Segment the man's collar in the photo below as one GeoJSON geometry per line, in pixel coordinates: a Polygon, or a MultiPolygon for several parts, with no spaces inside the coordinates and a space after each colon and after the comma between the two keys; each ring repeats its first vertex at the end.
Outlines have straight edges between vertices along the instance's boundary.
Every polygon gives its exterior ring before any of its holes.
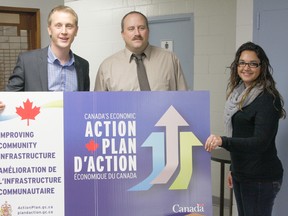
{"type": "MultiPolygon", "coordinates": [[[[150,44],[148,44],[146,48],[143,52],[148,60],[150,59],[151,53],[152,48],[150,44]]],[[[132,52],[126,47],[125,46],[124,52],[127,58],[127,60],[128,58],[130,63],[133,59],[133,52],[132,52]]]]}
{"type": "MultiPolygon", "coordinates": [[[[48,47],[48,61],[51,61],[49,62],[54,63],[56,60],[60,65],[60,62],[53,52],[50,45],[48,47]]],[[[75,61],[73,53],[70,49],[69,54],[69,61],[64,65],[69,66],[71,66],[74,62],[75,61]]]]}

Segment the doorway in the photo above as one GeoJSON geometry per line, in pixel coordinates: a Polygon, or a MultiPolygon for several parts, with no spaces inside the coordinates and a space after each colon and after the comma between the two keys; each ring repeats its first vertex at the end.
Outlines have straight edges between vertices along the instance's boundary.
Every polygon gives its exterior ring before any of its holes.
{"type": "Polygon", "coordinates": [[[193,85],[194,51],[194,23],[193,14],[181,14],[177,15],[170,15],[164,16],[152,17],[148,19],[150,32],[149,41],[150,44],[156,46],[168,49],[175,53],[179,59],[182,67],[183,72],[187,82],[188,87],[191,91],[193,89],[193,85]]]}
{"type": "Polygon", "coordinates": [[[4,7],[0,7],[0,91],[4,91],[5,87],[10,76],[15,66],[19,53],[29,50],[40,48],[40,9],[28,8],[4,7]]]}
{"type": "MultiPolygon", "coordinates": [[[[287,82],[288,78],[287,65],[287,56],[288,44],[287,40],[288,34],[288,4],[287,0],[277,0],[273,1],[267,0],[255,0],[254,5],[254,29],[253,40],[264,48],[274,72],[273,76],[275,80],[277,88],[281,94],[284,100],[286,113],[288,110],[288,87],[287,82]]],[[[288,125],[288,118],[284,119],[280,119],[278,133],[276,139],[276,143],[278,151],[278,155],[282,162],[284,170],[284,178],[280,192],[277,196],[273,210],[273,215],[287,215],[287,206],[288,184],[287,180],[288,176],[287,172],[288,168],[288,161],[287,154],[288,150],[287,141],[288,137],[287,133],[288,125]]]]}

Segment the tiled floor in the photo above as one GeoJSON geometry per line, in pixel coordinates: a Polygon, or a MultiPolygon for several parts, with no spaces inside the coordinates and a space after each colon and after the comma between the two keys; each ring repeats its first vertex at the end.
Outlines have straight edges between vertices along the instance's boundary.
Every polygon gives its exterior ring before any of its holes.
{"type": "MultiPolygon", "coordinates": [[[[215,205],[213,205],[213,216],[221,216],[220,214],[220,211],[219,206],[215,205]]],[[[224,209],[224,215],[221,215],[224,216],[229,216],[229,209],[230,208],[226,207],[224,209]]]]}
{"type": "MultiPolygon", "coordinates": [[[[230,216],[230,201],[229,199],[225,199],[224,202],[224,214],[222,215],[220,215],[220,211],[219,207],[220,201],[219,197],[212,196],[214,197],[212,197],[213,209],[213,216],[230,216]]],[[[235,199],[233,196],[232,212],[232,216],[238,216],[236,203],[234,203],[235,199]]]]}

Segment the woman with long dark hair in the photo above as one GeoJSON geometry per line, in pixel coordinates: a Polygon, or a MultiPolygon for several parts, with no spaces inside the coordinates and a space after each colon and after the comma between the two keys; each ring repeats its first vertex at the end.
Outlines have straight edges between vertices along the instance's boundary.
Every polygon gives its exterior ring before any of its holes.
{"type": "Polygon", "coordinates": [[[236,53],[235,58],[230,67],[231,73],[227,89],[227,98],[224,111],[224,119],[226,136],[220,136],[212,134],[207,138],[205,145],[205,149],[210,152],[217,147],[221,147],[229,151],[231,156],[231,164],[230,173],[228,176],[228,183],[229,187],[233,187],[239,216],[271,216],[275,198],[281,187],[283,175],[283,169],[282,164],[277,155],[275,140],[277,134],[279,119],[286,117],[283,98],[276,88],[276,84],[272,76],[273,71],[268,58],[263,49],[258,45],[251,42],[247,42],[240,46],[236,53]]]}

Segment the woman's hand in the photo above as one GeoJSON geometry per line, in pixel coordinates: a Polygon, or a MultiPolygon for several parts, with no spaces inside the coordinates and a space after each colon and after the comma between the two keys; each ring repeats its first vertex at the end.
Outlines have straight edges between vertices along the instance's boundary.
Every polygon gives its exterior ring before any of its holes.
{"type": "Polygon", "coordinates": [[[231,190],[233,188],[233,184],[231,171],[229,171],[227,179],[228,185],[228,186],[231,190]]]}
{"type": "Polygon", "coordinates": [[[211,134],[207,139],[205,143],[205,150],[209,152],[210,152],[216,148],[222,146],[222,140],[220,136],[215,135],[211,134]]]}

